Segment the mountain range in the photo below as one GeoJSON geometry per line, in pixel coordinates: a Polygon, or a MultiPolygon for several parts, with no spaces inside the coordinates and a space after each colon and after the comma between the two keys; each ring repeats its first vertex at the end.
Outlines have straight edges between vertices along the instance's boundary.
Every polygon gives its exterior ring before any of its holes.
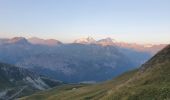
{"type": "MultiPolygon", "coordinates": [[[[156,52],[166,45],[153,45],[149,47],[137,45],[136,47],[141,47],[146,49],[137,51],[139,50],[132,47],[127,47],[119,45],[120,43],[110,38],[108,38],[97,41],[91,37],[75,40],[75,42],[73,43],[66,44],[54,39],[44,40],[46,39],[32,38],[28,39],[21,37],[17,37],[10,39],[0,39],[0,57],[1,55],[0,61],[18,66],[24,68],[37,72],[39,74],[43,75],[59,80],[70,83],[71,82],[75,83],[80,82],[86,83],[91,82],[98,82],[110,79],[119,75],[124,72],[138,67],[150,58],[156,52]]],[[[129,44],[132,45],[134,44],[129,44]]]]}
{"type": "Polygon", "coordinates": [[[114,39],[110,38],[110,37],[103,39],[97,41],[91,37],[86,37],[88,38],[83,38],[75,40],[74,43],[85,44],[96,44],[104,46],[116,46],[124,48],[135,49],[133,50],[144,52],[149,52],[154,55],[156,53],[160,50],[164,48],[166,45],[167,44],[160,44],[156,45],[150,44],[139,44],[133,43],[119,42],[114,39]]]}
{"type": "Polygon", "coordinates": [[[59,86],[48,91],[37,93],[33,95],[26,97],[21,98],[20,100],[35,100],[39,99],[44,100],[169,100],[170,98],[170,45],[169,45],[155,55],[149,60],[139,68],[131,71],[126,72],[123,74],[112,80],[97,84],[88,85],[82,84],[77,84],[69,85],[59,86]]]}
{"type": "MultiPolygon", "coordinates": [[[[98,40],[98,41],[91,37],[86,37],[88,38],[81,38],[74,41],[73,43],[82,44],[97,44],[103,46],[108,46],[108,45],[112,46],[116,46],[120,47],[133,49],[137,51],[149,52],[154,54],[158,52],[160,50],[164,48],[167,44],[156,44],[158,45],[150,44],[139,44],[133,43],[119,42],[114,39],[113,39],[109,37],[104,39],[98,40]]],[[[23,37],[15,37],[10,39],[4,38],[5,39],[0,39],[0,44],[14,43],[18,41],[23,42],[21,43],[26,43],[28,42],[32,44],[38,45],[55,46],[63,44],[65,44],[60,41],[55,39],[43,39],[35,37],[30,38],[26,39],[23,37]]]]}

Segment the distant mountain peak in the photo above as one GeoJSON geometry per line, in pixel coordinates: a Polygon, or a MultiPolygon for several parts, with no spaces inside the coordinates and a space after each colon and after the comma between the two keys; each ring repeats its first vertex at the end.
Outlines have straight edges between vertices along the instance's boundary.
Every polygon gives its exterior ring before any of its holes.
{"type": "Polygon", "coordinates": [[[16,42],[17,41],[23,40],[27,40],[23,37],[15,37],[9,40],[16,42]]]}
{"type": "Polygon", "coordinates": [[[29,43],[26,38],[22,37],[13,37],[15,38],[9,39],[7,43],[14,44],[29,44],[29,43]]]}
{"type": "Polygon", "coordinates": [[[33,44],[38,44],[43,45],[54,46],[60,44],[61,44],[63,43],[59,41],[54,39],[42,39],[35,37],[31,37],[33,38],[29,38],[28,41],[33,44]]]}
{"type": "Polygon", "coordinates": [[[88,36],[87,39],[88,40],[94,40],[93,37],[88,36]]]}
{"type": "Polygon", "coordinates": [[[97,44],[104,45],[114,45],[116,42],[117,41],[109,37],[107,37],[107,38],[99,40],[98,42],[97,40],[97,44]]]}
{"type": "Polygon", "coordinates": [[[87,44],[91,44],[96,43],[96,40],[91,37],[86,37],[88,38],[81,38],[74,41],[74,43],[87,44]]]}

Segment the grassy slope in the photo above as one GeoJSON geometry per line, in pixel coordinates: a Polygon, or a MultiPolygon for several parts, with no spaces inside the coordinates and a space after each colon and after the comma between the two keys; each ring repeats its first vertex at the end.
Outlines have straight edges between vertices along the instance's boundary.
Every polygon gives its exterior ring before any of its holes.
{"type": "Polygon", "coordinates": [[[65,85],[57,87],[51,90],[42,92],[26,97],[22,98],[22,100],[85,100],[92,99],[97,100],[104,96],[113,88],[119,84],[126,82],[129,78],[133,76],[133,74],[137,71],[135,70],[133,71],[132,71],[125,73],[117,78],[111,81],[108,81],[103,83],[91,85],[65,85]]]}
{"type": "Polygon", "coordinates": [[[125,73],[122,75],[111,81],[104,82],[104,83],[87,86],[83,85],[79,86],[80,85],[71,85],[61,86],[51,90],[32,95],[32,96],[22,98],[22,100],[169,100],[170,98],[170,46],[160,52],[145,64],[139,69],[125,73]]]}
{"type": "Polygon", "coordinates": [[[113,89],[112,93],[108,94],[110,95],[105,96],[105,99],[108,100],[116,99],[121,100],[163,100],[170,99],[170,62],[169,62],[162,64],[158,65],[159,67],[155,69],[150,72],[150,71],[147,72],[143,75],[138,74],[140,73],[136,73],[136,75],[127,82],[122,85],[123,86],[118,87],[118,89],[117,90],[113,89]],[[164,66],[163,68],[159,68],[162,66],[164,66]]]}
{"type": "Polygon", "coordinates": [[[130,80],[123,84],[123,86],[119,87],[119,89],[111,93],[110,95],[106,96],[106,98],[107,100],[112,99],[110,100],[117,98],[115,99],[128,100],[126,99],[133,100],[163,100],[170,99],[170,46],[167,47],[156,55],[139,69],[139,70],[130,80]]]}

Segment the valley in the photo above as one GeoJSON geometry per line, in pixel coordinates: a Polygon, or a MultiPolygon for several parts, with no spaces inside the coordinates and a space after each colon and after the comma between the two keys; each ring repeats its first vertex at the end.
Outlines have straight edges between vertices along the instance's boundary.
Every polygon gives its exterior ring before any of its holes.
{"type": "Polygon", "coordinates": [[[86,86],[72,85],[60,86],[48,91],[38,93],[27,97],[21,98],[21,100],[35,100],[39,99],[44,100],[92,100],[153,100],[168,100],[170,97],[170,49],[170,45],[169,45],[144,64],[139,68],[125,73],[112,80],[97,84],[86,86]]]}

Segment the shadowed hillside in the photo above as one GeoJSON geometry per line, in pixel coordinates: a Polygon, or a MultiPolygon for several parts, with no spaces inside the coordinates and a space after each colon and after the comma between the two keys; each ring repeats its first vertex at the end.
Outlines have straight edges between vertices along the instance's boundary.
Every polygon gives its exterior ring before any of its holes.
{"type": "Polygon", "coordinates": [[[138,69],[128,72],[125,73],[118,77],[113,80],[98,84],[91,85],[85,86],[70,85],[57,87],[54,89],[45,92],[41,92],[28,97],[22,98],[22,100],[38,100],[36,99],[45,100],[169,100],[170,98],[170,45],[169,45],[144,64],[138,69]]]}
{"type": "Polygon", "coordinates": [[[23,68],[15,67],[15,66],[3,63],[0,63],[0,100],[11,100],[15,98],[27,95],[29,95],[38,91],[41,91],[61,84],[61,82],[56,80],[53,80],[47,77],[41,76],[33,72],[23,68]]]}

